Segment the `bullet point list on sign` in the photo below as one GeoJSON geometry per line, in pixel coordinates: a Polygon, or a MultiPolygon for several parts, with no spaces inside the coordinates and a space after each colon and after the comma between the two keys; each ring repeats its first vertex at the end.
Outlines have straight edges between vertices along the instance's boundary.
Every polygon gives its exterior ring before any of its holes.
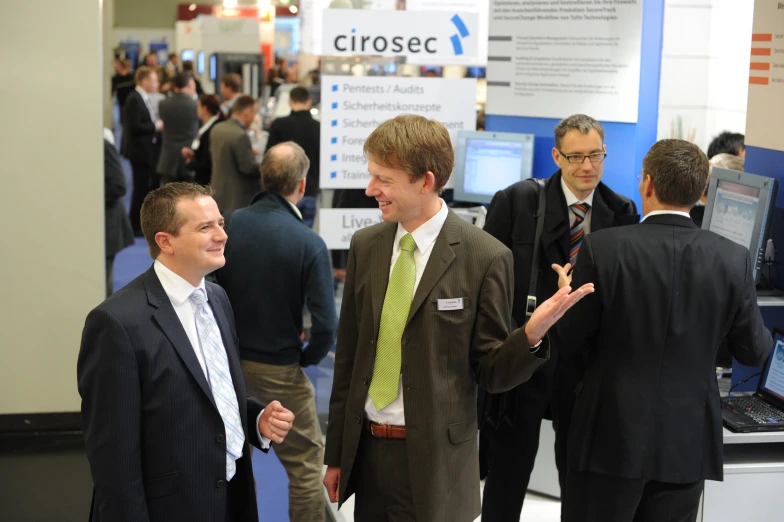
{"type": "Polygon", "coordinates": [[[338,138],[335,137],[331,138],[331,144],[337,144],[337,139],[338,138]]]}
{"type": "Polygon", "coordinates": [[[333,179],[337,178],[337,172],[334,171],[330,173],[330,178],[333,179]]]}
{"type": "Polygon", "coordinates": [[[338,85],[332,85],[332,92],[337,92],[338,90],[338,85]]]}
{"type": "Polygon", "coordinates": [[[336,109],[338,108],[338,104],[337,102],[333,102],[331,107],[333,108],[331,109],[336,109]]]}
{"type": "Polygon", "coordinates": [[[333,127],[337,127],[338,123],[338,120],[332,120],[331,122],[331,126],[333,127]]]}

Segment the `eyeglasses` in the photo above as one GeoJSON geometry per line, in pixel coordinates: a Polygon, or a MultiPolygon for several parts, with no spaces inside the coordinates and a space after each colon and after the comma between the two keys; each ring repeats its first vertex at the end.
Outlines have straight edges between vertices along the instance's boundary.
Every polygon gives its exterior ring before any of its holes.
{"type": "Polygon", "coordinates": [[[556,149],[562,156],[566,158],[569,163],[576,164],[582,164],[586,158],[589,158],[590,162],[594,164],[602,163],[607,155],[607,152],[597,152],[586,155],[584,154],[567,154],[563,153],[560,149],[556,149]]]}

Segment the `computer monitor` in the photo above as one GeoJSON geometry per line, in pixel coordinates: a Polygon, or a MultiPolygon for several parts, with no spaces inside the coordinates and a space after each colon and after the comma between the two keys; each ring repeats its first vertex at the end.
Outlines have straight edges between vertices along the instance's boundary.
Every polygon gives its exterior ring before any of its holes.
{"type": "Polygon", "coordinates": [[[775,179],[721,168],[714,167],[711,174],[705,211],[702,228],[712,231],[736,243],[744,246],[750,250],[754,264],[753,271],[755,282],[759,284],[766,245],[766,241],[769,237],[778,184],[775,179]]]}
{"type": "Polygon", "coordinates": [[[519,181],[531,178],[534,146],[534,135],[528,134],[476,131],[458,131],[454,173],[454,200],[488,205],[495,193],[519,181]]]}
{"type": "Polygon", "coordinates": [[[194,51],[191,49],[186,49],[181,52],[181,62],[189,61],[193,62],[194,60],[194,51]]]}
{"type": "Polygon", "coordinates": [[[204,74],[205,64],[204,55],[204,51],[199,51],[197,55],[197,74],[201,75],[204,74]]]}
{"type": "Polygon", "coordinates": [[[757,390],[759,394],[771,400],[775,403],[784,404],[784,331],[777,328],[774,331],[774,346],[763,369],[763,373],[760,378],[757,390]]]}
{"type": "MultiPolygon", "coordinates": [[[[211,54],[210,59],[210,81],[215,82],[217,78],[217,58],[215,54],[211,54]]],[[[216,87],[216,92],[217,90],[217,85],[216,87]]]]}

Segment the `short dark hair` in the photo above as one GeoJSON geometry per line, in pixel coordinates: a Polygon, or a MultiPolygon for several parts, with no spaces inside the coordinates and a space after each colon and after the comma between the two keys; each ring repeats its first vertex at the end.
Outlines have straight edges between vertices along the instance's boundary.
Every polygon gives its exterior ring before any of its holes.
{"type": "Polygon", "coordinates": [[[221,82],[222,85],[230,89],[234,92],[237,93],[241,92],[242,84],[242,79],[240,75],[236,73],[228,73],[222,77],[221,82]]]}
{"type": "Polygon", "coordinates": [[[728,131],[724,131],[714,138],[709,145],[707,152],[707,156],[709,159],[720,153],[727,153],[737,156],[741,151],[745,149],[745,135],[738,133],[732,133],[728,131]]]}
{"type": "Polygon", "coordinates": [[[289,196],[296,190],[297,186],[306,176],[310,166],[310,162],[304,150],[294,142],[288,141],[271,147],[264,155],[260,167],[262,182],[265,189],[279,193],[284,196],[289,196]]]}
{"type": "Polygon", "coordinates": [[[306,88],[299,86],[292,88],[289,94],[289,98],[292,102],[297,103],[305,103],[312,99],[309,92],[306,88]]]}
{"type": "Polygon", "coordinates": [[[213,116],[217,114],[219,115],[219,121],[223,116],[223,111],[220,110],[220,101],[216,95],[208,94],[203,94],[198,97],[198,102],[213,116]]]}
{"type": "Polygon", "coordinates": [[[156,260],[161,251],[155,240],[157,232],[165,232],[176,236],[184,223],[183,217],[177,214],[177,205],[179,201],[195,199],[203,197],[212,197],[214,191],[208,186],[202,186],[194,183],[172,182],[148,193],[143,202],[140,213],[141,227],[148,245],[149,255],[156,260]]]}
{"type": "Polygon", "coordinates": [[[709,172],[709,160],[697,145],[683,140],[673,139],[663,139],[653,145],[643,160],[643,175],[650,175],[658,201],[663,204],[684,208],[693,206],[701,197],[707,184],[709,172]]]}
{"type": "Polygon", "coordinates": [[[185,60],[182,64],[182,68],[184,72],[193,72],[194,68],[194,66],[193,61],[189,60],[185,60]]]}
{"type": "Polygon", "coordinates": [[[256,100],[252,96],[248,95],[241,95],[235,99],[232,109],[231,114],[239,114],[248,108],[252,107],[256,104],[256,100]]]}
{"type": "Polygon", "coordinates": [[[175,75],[172,80],[172,84],[173,88],[180,89],[186,88],[190,82],[193,78],[191,74],[187,72],[180,72],[175,75]]]}
{"type": "Polygon", "coordinates": [[[561,120],[554,129],[555,139],[555,147],[561,149],[561,140],[569,130],[576,130],[584,135],[588,134],[591,130],[596,130],[601,138],[602,142],[604,141],[604,130],[602,125],[595,119],[589,116],[582,114],[575,114],[561,120]]]}

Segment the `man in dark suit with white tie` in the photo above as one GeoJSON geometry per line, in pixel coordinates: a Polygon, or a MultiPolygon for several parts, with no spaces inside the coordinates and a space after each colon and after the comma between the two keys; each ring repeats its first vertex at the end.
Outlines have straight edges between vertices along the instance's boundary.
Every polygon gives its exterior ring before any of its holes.
{"type": "Polygon", "coordinates": [[[291,427],[294,415],[275,400],[266,406],[246,397],[232,310],[225,293],[219,286],[204,280],[205,275],[223,266],[226,237],[221,216],[208,188],[188,183],[172,183],[148,194],[142,208],[142,225],[154,265],[150,269],[94,309],[86,319],[77,368],[86,451],[95,488],[91,513],[91,522],[217,522],[258,521],[249,443],[265,451],[271,441],[281,443],[291,427]]]}
{"type": "Polygon", "coordinates": [[[149,95],[158,91],[158,75],[154,68],[142,66],[137,69],[135,76],[136,88],[127,97],[122,115],[123,129],[121,148],[121,154],[129,160],[132,166],[133,186],[130,210],[130,217],[135,236],[141,236],[140,213],[141,205],[149,191],[153,189],[153,184],[157,179],[155,170],[157,161],[156,143],[159,138],[158,134],[163,128],[162,122],[153,119],[153,111],[150,104],[149,95]]]}
{"type": "Polygon", "coordinates": [[[454,156],[449,134],[442,124],[419,116],[403,115],[382,123],[368,138],[363,147],[369,161],[370,179],[366,193],[377,200],[384,222],[359,231],[352,237],[340,316],[325,456],[328,469],[323,480],[332,501],[342,503],[355,492],[355,521],[472,522],[480,513],[476,404],[477,383],[495,392],[507,390],[529,378],[548,358],[547,330],[571,305],[592,290],[590,283],[570,294],[566,287],[540,306],[527,323],[509,335],[512,298],[512,253],[496,239],[452,213],[439,196],[452,171],[454,156]]]}
{"type": "Polygon", "coordinates": [[[561,285],[595,283],[596,291],[567,313],[557,327],[564,351],[583,359],[586,367],[583,381],[578,386],[568,446],[568,495],[563,509],[565,522],[694,522],[705,480],[722,480],[722,419],[715,368],[718,347],[726,338],[731,354],[745,365],[761,365],[772,346],[772,337],[764,325],[757,303],[753,274],[754,261],[747,248],[695,226],[687,212],[703,193],[708,177],[708,160],[696,145],[680,140],[662,140],[654,145],[644,159],[640,190],[644,220],[638,225],[594,232],[583,239],[572,282],[567,275],[570,266],[558,267],[561,285]]]}
{"type": "Polygon", "coordinates": [[[162,144],[157,167],[157,172],[165,183],[177,181],[192,181],[193,173],[186,168],[186,161],[181,152],[183,147],[190,146],[197,135],[199,128],[199,122],[197,112],[197,105],[194,99],[195,93],[195,81],[189,73],[176,73],[171,82],[172,95],[160,102],[159,109],[160,117],[163,123],[162,144]]]}

